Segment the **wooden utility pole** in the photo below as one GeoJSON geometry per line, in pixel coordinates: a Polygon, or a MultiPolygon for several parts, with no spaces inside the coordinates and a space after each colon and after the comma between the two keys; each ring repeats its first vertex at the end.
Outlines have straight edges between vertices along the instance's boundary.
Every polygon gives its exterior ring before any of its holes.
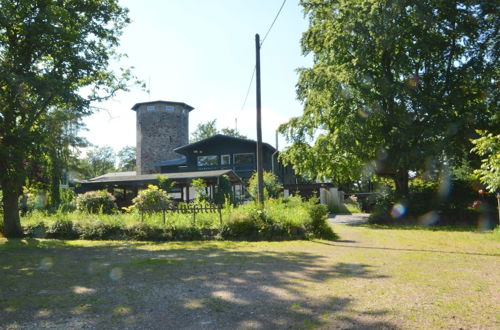
{"type": "Polygon", "coordinates": [[[255,34],[256,58],[256,96],[257,118],[257,148],[256,152],[257,156],[257,164],[258,186],[258,203],[263,204],[264,199],[263,176],[263,163],[262,140],[261,117],[261,92],[260,69],[260,39],[259,34],[255,34]]]}

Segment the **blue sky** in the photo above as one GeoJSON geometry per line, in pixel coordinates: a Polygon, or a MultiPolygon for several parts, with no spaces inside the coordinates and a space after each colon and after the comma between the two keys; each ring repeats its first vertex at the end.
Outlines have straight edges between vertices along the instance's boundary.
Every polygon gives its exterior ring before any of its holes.
{"type": "MultiPolygon", "coordinates": [[[[283,0],[214,0],[210,1],[196,0],[121,0],[122,5],[129,8],[132,22],[126,27],[118,50],[129,56],[115,66],[133,66],[135,75],[146,83],[150,83],[151,96],[139,87],[134,87],[128,92],[120,92],[113,100],[94,105],[105,109],[85,119],[89,131],[83,133],[91,143],[102,146],[107,144],[117,150],[127,145],[135,145],[135,112],[129,109],[136,103],[151,100],[164,100],[184,102],[196,108],[190,114],[190,133],[200,123],[217,118],[218,128],[229,127],[234,128],[236,117],[239,131],[252,139],[256,137],[255,114],[255,80],[244,109],[242,107],[255,62],[255,32],[263,38],[281,5],[283,0]]],[[[295,86],[297,80],[296,68],[311,65],[311,60],[301,55],[300,42],[301,35],[307,28],[307,22],[297,1],[288,0],[261,50],[262,82],[263,140],[274,144],[275,129],[289,118],[300,115],[303,107],[296,99],[295,86]]],[[[280,146],[285,141],[281,137],[280,146]]]]}

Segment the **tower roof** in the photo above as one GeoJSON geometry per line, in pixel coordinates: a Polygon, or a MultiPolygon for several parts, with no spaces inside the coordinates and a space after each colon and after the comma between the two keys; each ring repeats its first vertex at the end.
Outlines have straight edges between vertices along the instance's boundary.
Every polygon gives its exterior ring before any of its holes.
{"type": "Polygon", "coordinates": [[[132,110],[136,111],[140,106],[145,105],[149,105],[161,103],[167,105],[175,105],[182,106],[190,111],[194,109],[194,107],[182,102],[166,101],[162,100],[158,100],[156,101],[152,101],[137,103],[131,108],[132,110]]]}

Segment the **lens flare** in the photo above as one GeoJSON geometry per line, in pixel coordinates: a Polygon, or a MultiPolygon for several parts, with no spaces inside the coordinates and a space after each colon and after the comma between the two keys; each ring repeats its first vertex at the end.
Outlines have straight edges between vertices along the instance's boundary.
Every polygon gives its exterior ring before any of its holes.
{"type": "Polygon", "coordinates": [[[111,270],[109,275],[110,279],[116,281],[121,279],[123,275],[123,272],[121,268],[116,267],[111,270]]]}
{"type": "Polygon", "coordinates": [[[400,218],[405,214],[406,210],[405,206],[400,203],[396,203],[393,207],[391,211],[391,216],[396,219],[400,218]]]}
{"type": "Polygon", "coordinates": [[[367,118],[369,117],[369,113],[361,109],[358,109],[358,115],[362,117],[363,118],[367,118]]]}
{"type": "Polygon", "coordinates": [[[51,269],[52,268],[54,263],[52,258],[50,257],[45,257],[41,259],[39,268],[42,270],[46,271],[51,269]]]}
{"type": "Polygon", "coordinates": [[[419,224],[425,226],[429,226],[435,224],[439,219],[439,215],[438,213],[434,211],[429,211],[431,212],[428,212],[419,217],[418,220],[419,224]]]}

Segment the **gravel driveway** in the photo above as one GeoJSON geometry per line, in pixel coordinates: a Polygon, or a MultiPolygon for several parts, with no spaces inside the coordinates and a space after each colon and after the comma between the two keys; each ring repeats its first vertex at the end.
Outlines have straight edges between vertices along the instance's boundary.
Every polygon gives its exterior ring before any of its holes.
{"type": "Polygon", "coordinates": [[[330,214],[329,218],[328,219],[329,223],[333,225],[338,224],[344,224],[357,225],[367,223],[369,215],[369,214],[362,213],[359,213],[355,214],[341,214],[330,214]]]}

